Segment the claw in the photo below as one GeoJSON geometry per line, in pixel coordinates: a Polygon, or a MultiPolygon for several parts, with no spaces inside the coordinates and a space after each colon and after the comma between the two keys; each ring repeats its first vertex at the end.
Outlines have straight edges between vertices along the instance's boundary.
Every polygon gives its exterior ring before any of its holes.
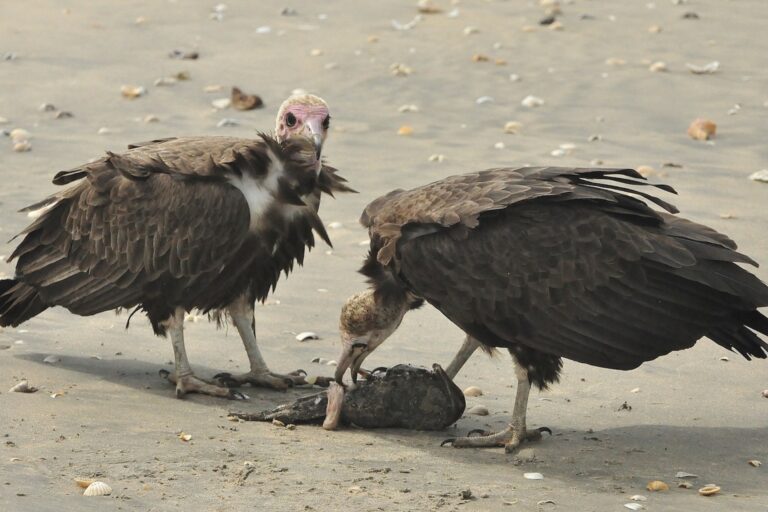
{"type": "Polygon", "coordinates": [[[441,442],[440,446],[442,447],[448,445],[452,445],[456,440],[456,438],[448,438],[441,442]]]}
{"type": "Polygon", "coordinates": [[[492,432],[481,429],[472,429],[474,430],[470,430],[467,434],[466,437],[471,437],[476,434],[480,436],[488,436],[493,434],[492,432]]]}

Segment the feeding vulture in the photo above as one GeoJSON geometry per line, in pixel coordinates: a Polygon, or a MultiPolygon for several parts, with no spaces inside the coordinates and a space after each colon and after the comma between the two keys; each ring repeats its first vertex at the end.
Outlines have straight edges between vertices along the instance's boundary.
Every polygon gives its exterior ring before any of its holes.
{"type": "MultiPolygon", "coordinates": [[[[505,446],[511,452],[523,441],[536,439],[548,428],[526,431],[526,409],[531,384],[541,389],[558,380],[563,358],[605,368],[629,370],[672,351],[690,348],[703,336],[748,358],[766,358],[768,346],[754,331],[768,334],[768,319],[756,309],[768,305],[768,286],[735,263],[758,264],[738,251],[733,240],[705,226],[677,217],[675,207],[637,188],[648,184],[635,170],[537,167],[492,169],[448,178],[410,190],[395,190],[367,205],[360,222],[370,230],[370,253],[361,270],[373,287],[349,299],[341,311],[340,330],[343,347],[335,377],[339,383],[348,367],[354,380],[363,360],[397,328],[406,312],[428,301],[467,334],[465,346],[449,368],[454,376],[475,346],[506,348],[513,357],[518,385],[511,423],[503,432],[448,440],[455,447],[505,446]],[[659,205],[668,212],[656,211],[638,197],[659,205]]],[[[654,185],[660,189],[675,192],[670,186],[654,185]]]]}
{"type": "Polygon", "coordinates": [[[327,244],[331,244],[318,213],[321,194],[351,190],[333,168],[321,164],[321,149],[328,132],[330,118],[327,104],[313,94],[289,97],[278,110],[275,138],[262,133],[258,139],[227,137],[190,137],[166,139],[132,145],[125,151],[55,175],[54,185],[74,184],[27,209],[43,211],[21,234],[25,236],[8,260],[17,259],[15,278],[0,281],[0,326],[16,326],[53,306],[61,306],[78,315],[90,315],[116,308],[134,308],[145,311],[157,336],[170,334],[175,358],[175,373],[166,375],[175,385],[178,398],[191,391],[229,398],[245,398],[228,387],[244,383],[281,389],[303,381],[301,374],[279,375],[271,372],[260,354],[255,334],[254,302],[265,299],[282,272],[289,273],[295,262],[302,264],[306,248],[314,246],[313,229],[327,244]],[[195,309],[217,316],[228,312],[242,339],[250,362],[250,371],[242,375],[218,374],[218,385],[197,378],[190,367],[184,346],[183,325],[185,312],[195,309]]]}

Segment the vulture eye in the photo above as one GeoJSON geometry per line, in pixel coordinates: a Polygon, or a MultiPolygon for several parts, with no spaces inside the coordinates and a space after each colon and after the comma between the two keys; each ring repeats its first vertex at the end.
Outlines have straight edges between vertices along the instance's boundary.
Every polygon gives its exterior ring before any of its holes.
{"type": "Polygon", "coordinates": [[[290,112],[288,112],[285,117],[285,121],[287,126],[289,127],[293,127],[297,124],[297,120],[294,114],[290,112]]]}
{"type": "Polygon", "coordinates": [[[322,124],[323,128],[327,130],[329,128],[330,124],[330,116],[326,116],[322,124]]]}

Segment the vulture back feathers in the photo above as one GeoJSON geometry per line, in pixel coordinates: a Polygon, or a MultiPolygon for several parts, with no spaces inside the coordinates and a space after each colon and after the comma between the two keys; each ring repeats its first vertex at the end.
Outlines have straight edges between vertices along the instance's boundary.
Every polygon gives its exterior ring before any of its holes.
{"type": "MultiPolygon", "coordinates": [[[[560,356],[596,366],[627,370],[674,350],[689,348],[703,336],[746,357],[766,358],[768,346],[754,331],[768,334],[768,320],[755,308],[768,306],[768,286],[735,263],[758,264],[737,251],[735,242],[715,230],[675,216],[675,207],[641,189],[650,185],[632,169],[595,169],[535,167],[494,169],[451,177],[407,191],[395,190],[367,205],[360,222],[369,229],[372,250],[361,272],[369,278],[381,300],[401,300],[406,291],[424,298],[470,335],[488,346],[508,347],[522,363],[533,362],[540,355],[546,363],[532,369],[531,380],[542,386],[558,378],[560,356]],[[666,212],[651,209],[645,200],[662,207],[666,212]]],[[[651,185],[655,188],[675,192],[666,185],[651,185]]]]}

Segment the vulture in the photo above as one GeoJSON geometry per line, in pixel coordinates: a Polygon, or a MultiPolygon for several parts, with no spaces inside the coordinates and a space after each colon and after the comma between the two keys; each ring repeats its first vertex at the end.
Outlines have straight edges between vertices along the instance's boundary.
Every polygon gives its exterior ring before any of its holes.
{"type": "Polygon", "coordinates": [[[352,191],[334,169],[321,163],[321,148],[329,130],[330,117],[327,103],[315,95],[289,97],[278,110],[275,137],[262,133],[255,139],[228,137],[194,137],[172,138],[130,145],[125,153],[110,153],[96,161],[55,175],[53,184],[71,186],[21,211],[36,211],[39,217],[19,235],[24,237],[7,261],[16,260],[15,278],[0,280],[0,326],[17,326],[53,306],[62,306],[75,314],[85,316],[113,309],[129,308],[146,313],[156,335],[170,336],[175,359],[175,371],[164,375],[174,383],[177,398],[193,392],[228,398],[247,398],[230,388],[244,383],[280,389],[305,381],[298,372],[284,376],[271,372],[259,351],[255,333],[254,305],[273,291],[281,273],[288,274],[315,243],[313,231],[331,245],[318,212],[321,194],[352,191]],[[183,332],[184,315],[194,309],[220,320],[228,314],[243,341],[251,369],[242,375],[218,374],[215,382],[207,382],[194,375],[186,354],[183,332]]]}
{"type": "MultiPolygon", "coordinates": [[[[756,309],[768,305],[768,286],[737,264],[758,264],[740,252],[732,239],[710,228],[679,217],[675,207],[640,188],[650,184],[635,170],[543,167],[493,169],[451,177],[410,190],[396,190],[371,202],[365,209],[360,221],[370,232],[370,252],[361,270],[372,287],[350,298],[341,310],[340,333],[343,348],[334,379],[340,383],[348,368],[354,381],[364,359],[396,330],[406,312],[428,302],[466,333],[466,342],[448,370],[454,377],[475,347],[508,349],[515,364],[517,387],[511,423],[502,432],[446,440],[455,447],[503,446],[511,452],[525,441],[538,439],[547,427],[526,431],[526,410],[531,385],[542,389],[558,380],[564,358],[608,369],[628,370],[673,351],[691,348],[702,336],[747,358],[767,358],[768,344],[755,333],[768,334],[768,319],[756,309]],[[652,202],[666,211],[648,206],[652,202]]],[[[675,193],[668,185],[651,186],[675,193]]]]}

